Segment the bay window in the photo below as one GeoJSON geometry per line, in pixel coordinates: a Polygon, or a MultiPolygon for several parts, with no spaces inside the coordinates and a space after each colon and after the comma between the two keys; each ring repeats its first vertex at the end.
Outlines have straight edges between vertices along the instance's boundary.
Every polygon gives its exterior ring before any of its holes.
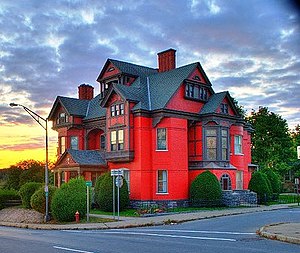
{"type": "Polygon", "coordinates": [[[123,150],[124,148],[124,131],[122,128],[121,130],[117,130],[111,131],[110,139],[110,143],[111,151],[123,150]]]}
{"type": "Polygon", "coordinates": [[[227,161],[229,156],[229,147],[228,134],[228,130],[227,128],[215,127],[206,127],[204,133],[205,147],[204,152],[204,156],[206,160],[211,161],[227,161]]]}

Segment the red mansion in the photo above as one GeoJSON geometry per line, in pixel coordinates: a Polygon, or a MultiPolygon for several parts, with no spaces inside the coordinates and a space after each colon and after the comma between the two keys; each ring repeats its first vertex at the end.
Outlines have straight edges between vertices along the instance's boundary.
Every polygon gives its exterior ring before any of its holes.
{"type": "Polygon", "coordinates": [[[59,186],[70,179],[79,175],[94,182],[99,175],[112,169],[123,169],[129,188],[131,202],[153,202],[168,201],[179,203],[189,200],[189,186],[198,174],[208,170],[215,174],[219,180],[223,190],[246,190],[254,167],[251,163],[251,127],[247,125],[240,115],[233,100],[227,91],[215,93],[208,78],[199,62],[176,68],[175,63],[175,49],[170,49],[158,54],[158,69],[110,59],[107,60],[97,79],[100,85],[100,94],[94,96],[93,87],[84,83],[78,87],[79,98],[57,96],[48,118],[53,122],[53,129],[58,132],[58,160],[54,169],[55,177],[55,184],[59,186]]]}

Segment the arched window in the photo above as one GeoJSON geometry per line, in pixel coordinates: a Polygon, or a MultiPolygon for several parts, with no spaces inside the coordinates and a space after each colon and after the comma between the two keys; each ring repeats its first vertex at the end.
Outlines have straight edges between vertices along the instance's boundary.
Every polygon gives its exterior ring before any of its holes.
{"type": "Polygon", "coordinates": [[[232,189],[230,176],[227,174],[223,174],[220,179],[221,189],[224,190],[230,190],[232,189]]]}

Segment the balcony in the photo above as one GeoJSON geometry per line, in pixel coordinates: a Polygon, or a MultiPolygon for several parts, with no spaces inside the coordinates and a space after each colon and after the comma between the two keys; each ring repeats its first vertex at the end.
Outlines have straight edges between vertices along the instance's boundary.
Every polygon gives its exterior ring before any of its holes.
{"type": "Polygon", "coordinates": [[[106,152],[105,157],[106,160],[110,162],[129,162],[133,160],[134,158],[134,151],[128,151],[121,150],[123,151],[118,150],[120,151],[114,151],[106,152]]]}

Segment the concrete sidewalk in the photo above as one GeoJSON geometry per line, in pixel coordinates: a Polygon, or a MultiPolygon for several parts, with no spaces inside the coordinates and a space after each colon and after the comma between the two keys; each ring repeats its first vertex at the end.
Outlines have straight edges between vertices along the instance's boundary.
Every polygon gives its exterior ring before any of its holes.
{"type": "MultiPolygon", "coordinates": [[[[184,213],[165,214],[147,217],[120,217],[120,220],[106,223],[89,223],[55,224],[48,223],[46,224],[28,224],[22,223],[0,222],[0,226],[10,226],[14,227],[35,229],[56,230],[76,230],[109,229],[115,229],[136,227],[175,224],[183,222],[225,216],[242,214],[275,210],[288,208],[292,205],[274,205],[270,206],[264,206],[245,208],[238,208],[219,210],[207,211],[203,211],[184,213]]],[[[258,230],[257,234],[271,239],[275,239],[293,243],[300,243],[300,223],[290,223],[286,224],[275,224],[266,226],[258,230]]],[[[112,216],[98,215],[90,215],[95,217],[112,218],[112,216]]]]}

